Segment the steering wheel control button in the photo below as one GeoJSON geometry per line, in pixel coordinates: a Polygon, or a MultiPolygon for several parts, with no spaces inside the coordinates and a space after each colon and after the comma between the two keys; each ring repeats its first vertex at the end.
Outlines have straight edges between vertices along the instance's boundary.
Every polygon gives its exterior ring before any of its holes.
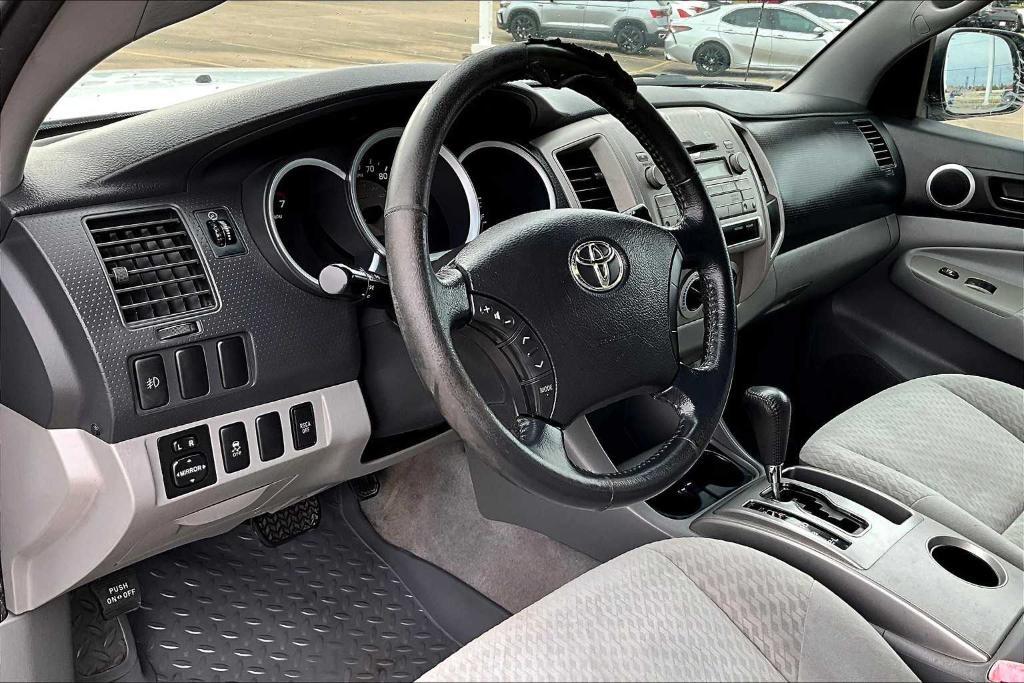
{"type": "Polygon", "coordinates": [[[500,348],[512,363],[521,379],[530,380],[548,372],[552,369],[550,359],[533,330],[524,326],[516,335],[500,348]]]}
{"type": "Polygon", "coordinates": [[[586,291],[600,293],[611,291],[621,283],[625,274],[625,260],[618,248],[605,241],[599,240],[588,240],[576,246],[570,254],[569,265],[570,271],[577,284],[586,291]]]}
{"type": "Polygon", "coordinates": [[[247,362],[245,344],[242,337],[232,337],[217,342],[217,351],[220,370],[220,377],[223,388],[232,389],[246,385],[249,381],[249,371],[247,362]]]}
{"type": "Polygon", "coordinates": [[[162,357],[157,354],[134,360],[134,369],[136,385],[139,401],[139,407],[143,410],[153,409],[166,405],[169,399],[166,376],[162,357]]]}
{"type": "Polygon", "coordinates": [[[190,346],[177,350],[175,354],[180,393],[183,399],[190,399],[204,396],[209,393],[209,378],[207,373],[205,353],[202,346],[190,346]]]}
{"type": "Polygon", "coordinates": [[[290,408],[290,418],[293,443],[295,450],[302,450],[314,446],[317,441],[317,436],[314,409],[311,402],[307,402],[290,408]]]}
{"type": "Polygon", "coordinates": [[[171,499],[216,483],[216,470],[214,466],[213,449],[211,445],[209,428],[205,425],[199,425],[158,439],[157,447],[166,497],[171,499]]]}
{"type": "Polygon", "coordinates": [[[554,375],[550,372],[542,375],[532,381],[522,385],[532,412],[536,416],[544,418],[550,418],[554,410],[556,391],[554,375]]]}
{"type": "Polygon", "coordinates": [[[521,323],[519,316],[508,307],[491,299],[484,297],[476,297],[472,321],[475,326],[499,343],[511,339],[519,330],[521,323]]]}
{"type": "Polygon", "coordinates": [[[221,449],[225,472],[231,473],[246,469],[250,463],[249,447],[244,423],[238,422],[221,427],[219,434],[221,449]]]}
{"type": "Polygon", "coordinates": [[[178,488],[187,488],[201,483],[206,477],[210,468],[205,455],[201,453],[194,453],[181,457],[173,462],[171,468],[174,486],[178,488]]]}
{"type": "Polygon", "coordinates": [[[257,417],[255,423],[260,457],[261,461],[269,461],[281,457],[284,453],[284,444],[282,428],[280,417],[277,412],[271,412],[257,417]]]}
{"type": "Polygon", "coordinates": [[[196,220],[205,228],[212,250],[217,258],[240,254],[245,252],[245,247],[240,238],[236,227],[228,211],[223,208],[195,211],[196,220]]]}

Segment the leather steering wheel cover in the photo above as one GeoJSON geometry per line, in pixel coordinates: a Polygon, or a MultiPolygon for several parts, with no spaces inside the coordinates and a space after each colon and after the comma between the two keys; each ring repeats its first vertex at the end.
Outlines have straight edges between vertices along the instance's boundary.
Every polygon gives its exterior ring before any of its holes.
{"type": "Polygon", "coordinates": [[[686,151],[657,110],[638,93],[634,82],[610,57],[556,41],[533,41],[493,48],[471,56],[443,76],[427,91],[410,118],[394,156],[385,212],[385,234],[392,291],[398,322],[414,366],[448,422],[476,453],[505,478],[550,499],[575,507],[599,509],[630,504],[655,496],[682,477],[703,450],[720,419],[731,383],[735,344],[735,310],[727,249],[707,196],[686,151]],[[580,470],[565,459],[549,456],[562,450],[542,441],[527,445],[510,433],[490,410],[460,363],[452,342],[451,325],[469,306],[459,271],[447,268],[437,277],[430,264],[426,236],[427,208],[435,160],[451,125],[471,100],[492,86],[531,77],[553,87],[569,87],[595,100],[626,125],[655,160],[683,211],[679,231],[695,249],[689,255],[684,245],[683,262],[699,271],[705,288],[705,351],[700,367],[708,380],[703,396],[690,396],[692,403],[667,394],[681,415],[679,430],[653,457],[629,471],[602,475],[580,470]]]}

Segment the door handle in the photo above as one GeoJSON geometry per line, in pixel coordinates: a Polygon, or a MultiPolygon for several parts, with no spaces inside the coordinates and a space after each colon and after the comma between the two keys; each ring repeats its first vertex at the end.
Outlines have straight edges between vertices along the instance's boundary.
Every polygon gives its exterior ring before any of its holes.
{"type": "Polygon", "coordinates": [[[980,278],[968,277],[964,282],[964,286],[989,295],[995,294],[997,287],[993,284],[980,278]]]}

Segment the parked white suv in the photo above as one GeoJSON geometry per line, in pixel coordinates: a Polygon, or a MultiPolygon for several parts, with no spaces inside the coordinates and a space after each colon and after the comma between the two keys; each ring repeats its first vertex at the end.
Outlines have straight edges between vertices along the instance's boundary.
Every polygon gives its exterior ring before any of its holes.
{"type": "Polygon", "coordinates": [[[648,47],[663,45],[667,32],[672,5],[666,0],[603,0],[599,1],[533,0],[501,0],[497,19],[498,27],[505,30],[516,40],[525,40],[532,37],[558,37],[615,42],[622,52],[629,54],[643,53],[648,47]]]}

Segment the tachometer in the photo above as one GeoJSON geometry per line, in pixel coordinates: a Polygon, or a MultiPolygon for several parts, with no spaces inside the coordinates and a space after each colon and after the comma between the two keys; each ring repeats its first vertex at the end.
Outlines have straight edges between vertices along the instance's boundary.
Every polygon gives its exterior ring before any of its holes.
{"type": "MultiPolygon", "coordinates": [[[[478,236],[480,228],[480,206],[471,180],[463,167],[447,148],[442,148],[433,179],[428,210],[428,242],[432,253],[441,253],[460,246],[478,236]]],[[[356,154],[350,175],[350,195],[357,221],[363,229],[364,235],[372,247],[384,255],[384,212],[391,167],[402,129],[392,128],[375,133],[363,143],[356,154]]]]}
{"type": "Polygon", "coordinates": [[[307,287],[318,290],[318,275],[324,266],[331,263],[344,263],[350,265],[364,265],[372,262],[373,253],[353,226],[345,197],[346,175],[341,169],[326,161],[316,158],[307,157],[293,160],[279,168],[270,181],[264,201],[270,238],[285,267],[307,287]]]}

